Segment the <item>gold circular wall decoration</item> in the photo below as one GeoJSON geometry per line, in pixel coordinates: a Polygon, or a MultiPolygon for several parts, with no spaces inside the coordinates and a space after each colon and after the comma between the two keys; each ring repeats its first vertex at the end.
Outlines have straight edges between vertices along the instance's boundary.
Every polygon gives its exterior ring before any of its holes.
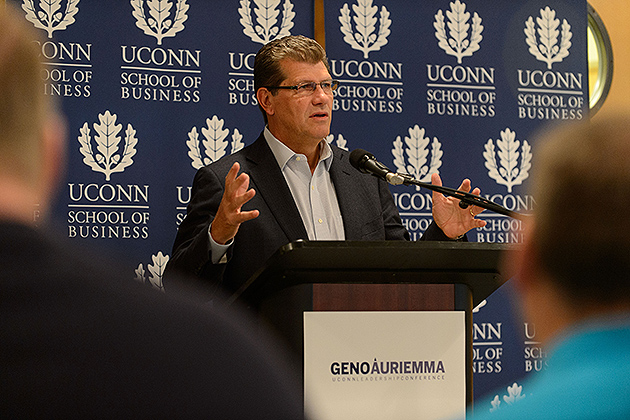
{"type": "Polygon", "coordinates": [[[613,56],[612,47],[608,33],[602,20],[593,7],[588,3],[588,22],[587,33],[588,45],[587,49],[588,55],[589,77],[589,100],[590,116],[594,115],[602,106],[609,92],[612,81],[613,73],[613,56]]]}

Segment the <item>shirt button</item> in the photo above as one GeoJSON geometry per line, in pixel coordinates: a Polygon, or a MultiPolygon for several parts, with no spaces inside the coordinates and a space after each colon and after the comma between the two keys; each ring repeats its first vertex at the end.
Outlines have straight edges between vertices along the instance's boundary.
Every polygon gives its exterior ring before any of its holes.
{"type": "Polygon", "coordinates": [[[320,218],[318,221],[321,225],[323,222],[324,221],[320,218]]]}
{"type": "Polygon", "coordinates": [[[297,156],[296,159],[296,161],[301,161],[301,157],[299,156],[297,156]]]}

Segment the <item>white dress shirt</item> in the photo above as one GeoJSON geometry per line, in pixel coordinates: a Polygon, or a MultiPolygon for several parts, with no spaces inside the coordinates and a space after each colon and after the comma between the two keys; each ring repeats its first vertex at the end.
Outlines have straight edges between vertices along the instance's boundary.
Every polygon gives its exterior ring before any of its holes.
{"type": "Polygon", "coordinates": [[[320,141],[320,157],[315,169],[312,174],[305,155],[296,153],[273,136],[266,127],[264,133],[265,138],[276,159],[284,177],[289,187],[300,214],[308,235],[308,240],[344,240],[345,236],[341,214],[334,186],[330,177],[329,171],[333,158],[332,150],[325,140],[320,141]]]}
{"type": "MultiPolygon", "coordinates": [[[[308,236],[308,240],[344,240],[345,236],[342,218],[334,186],[330,177],[329,170],[332,163],[333,155],[329,144],[323,139],[320,144],[320,158],[315,169],[312,174],[305,155],[296,153],[272,135],[266,126],[264,136],[275,158],[288,185],[297,206],[308,236]]],[[[210,227],[208,231],[211,247],[211,259],[214,264],[226,262],[225,254],[234,241],[230,241],[224,245],[216,243],[210,234],[210,227]]]]}

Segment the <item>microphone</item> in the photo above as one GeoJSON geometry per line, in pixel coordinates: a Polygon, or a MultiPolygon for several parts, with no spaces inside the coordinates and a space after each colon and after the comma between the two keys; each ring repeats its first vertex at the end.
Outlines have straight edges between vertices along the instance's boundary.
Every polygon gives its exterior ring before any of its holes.
{"type": "Polygon", "coordinates": [[[384,165],[377,161],[374,155],[362,149],[355,149],[350,154],[349,159],[352,166],[363,173],[371,174],[386,181],[392,185],[413,185],[441,193],[445,195],[459,199],[459,206],[463,209],[473,205],[505,215],[514,218],[525,220],[526,216],[509,210],[506,208],[478,195],[446,187],[434,185],[416,180],[412,175],[394,173],[384,165]]]}
{"type": "Polygon", "coordinates": [[[361,172],[371,174],[386,181],[392,185],[400,185],[404,183],[405,179],[402,175],[393,172],[384,165],[376,160],[374,155],[362,149],[355,149],[350,154],[349,160],[352,166],[361,172]]]}

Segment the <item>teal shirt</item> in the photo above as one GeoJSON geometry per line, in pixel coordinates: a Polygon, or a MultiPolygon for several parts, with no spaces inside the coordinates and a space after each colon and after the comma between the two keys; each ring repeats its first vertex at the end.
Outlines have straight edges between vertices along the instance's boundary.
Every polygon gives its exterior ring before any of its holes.
{"type": "Polygon", "coordinates": [[[510,406],[502,401],[498,410],[490,412],[490,406],[475,405],[475,416],[467,416],[476,420],[563,419],[577,420],[582,419],[630,419],[630,313],[625,318],[613,323],[592,322],[584,324],[568,333],[551,348],[547,368],[543,371],[533,375],[522,384],[522,394],[526,396],[510,406]]]}

